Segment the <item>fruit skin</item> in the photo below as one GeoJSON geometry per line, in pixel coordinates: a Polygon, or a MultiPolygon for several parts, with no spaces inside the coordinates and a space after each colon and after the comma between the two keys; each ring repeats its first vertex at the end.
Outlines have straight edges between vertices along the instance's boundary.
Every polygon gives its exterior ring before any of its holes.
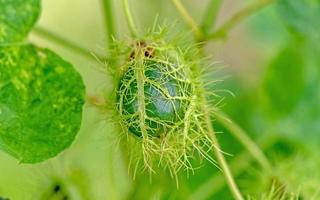
{"type": "MultiPolygon", "coordinates": [[[[145,59],[143,64],[144,66],[144,73],[145,79],[144,83],[145,107],[146,116],[145,125],[148,136],[154,137],[158,137],[166,133],[177,123],[182,122],[186,110],[189,104],[190,86],[187,80],[183,80],[187,78],[180,72],[172,72],[172,65],[151,59],[145,59]]],[[[137,136],[141,137],[142,135],[141,129],[139,123],[139,110],[138,106],[139,104],[137,96],[138,92],[137,82],[133,65],[131,65],[120,80],[117,95],[117,102],[119,102],[118,109],[123,117],[128,129],[137,136]]]]}

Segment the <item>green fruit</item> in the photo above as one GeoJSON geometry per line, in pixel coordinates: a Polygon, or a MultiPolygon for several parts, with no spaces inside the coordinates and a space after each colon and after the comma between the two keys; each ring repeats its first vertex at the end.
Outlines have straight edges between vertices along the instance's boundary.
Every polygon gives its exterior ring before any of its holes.
{"type": "MultiPolygon", "coordinates": [[[[173,126],[182,121],[189,104],[191,93],[191,89],[190,84],[184,72],[172,64],[147,59],[143,62],[145,79],[143,86],[144,90],[145,119],[144,124],[146,128],[146,131],[149,136],[157,137],[166,133],[171,130],[173,126]]],[[[118,108],[130,132],[140,137],[142,136],[139,118],[140,113],[139,108],[139,100],[137,96],[138,92],[138,83],[135,74],[137,70],[131,65],[121,79],[119,85],[117,95],[117,99],[119,103],[118,108]]]]}

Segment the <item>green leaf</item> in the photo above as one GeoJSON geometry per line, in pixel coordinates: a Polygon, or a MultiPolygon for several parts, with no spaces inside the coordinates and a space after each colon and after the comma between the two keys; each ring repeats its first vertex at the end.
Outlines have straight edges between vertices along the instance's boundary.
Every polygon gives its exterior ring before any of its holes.
{"type": "Polygon", "coordinates": [[[278,10],[280,15],[289,28],[292,31],[303,35],[312,40],[320,39],[320,33],[319,35],[320,29],[320,0],[280,0],[278,4],[278,10]]]}
{"type": "Polygon", "coordinates": [[[293,111],[296,106],[303,96],[305,85],[305,75],[303,53],[303,45],[299,43],[294,40],[292,40],[288,46],[278,54],[267,69],[263,81],[263,93],[266,101],[265,105],[267,108],[268,114],[274,115],[274,114],[282,116],[286,115],[293,111]]]}
{"type": "Polygon", "coordinates": [[[31,29],[37,20],[40,14],[40,0],[0,0],[0,45],[12,43],[20,42],[25,39],[31,29]]]}
{"type": "Polygon", "coordinates": [[[32,163],[39,162],[52,157],[56,155],[63,150],[70,146],[80,128],[82,113],[82,109],[84,102],[85,88],[79,74],[74,70],[73,66],[48,49],[43,49],[30,45],[20,46],[0,47],[0,148],[18,159],[23,163],[32,163]]]}

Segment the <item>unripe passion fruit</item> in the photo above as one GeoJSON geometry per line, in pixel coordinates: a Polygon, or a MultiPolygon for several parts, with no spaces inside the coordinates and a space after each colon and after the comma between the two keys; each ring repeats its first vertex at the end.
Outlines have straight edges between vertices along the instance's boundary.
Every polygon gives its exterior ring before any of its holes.
{"type": "Polygon", "coordinates": [[[137,81],[137,76],[138,70],[135,61],[133,60],[120,81],[117,93],[118,107],[119,111],[125,122],[128,129],[137,136],[141,137],[142,135],[141,121],[139,115],[144,115],[144,122],[142,123],[148,136],[157,137],[169,132],[174,127],[176,127],[183,123],[184,116],[190,101],[191,91],[191,87],[183,68],[167,62],[163,62],[159,60],[148,58],[144,58],[142,62],[143,69],[140,68],[144,76],[142,81],[137,81]],[[142,82],[144,98],[138,98],[138,82],[142,82]],[[138,106],[144,105],[144,109],[138,106]],[[138,101],[144,101],[142,104],[138,101]]]}

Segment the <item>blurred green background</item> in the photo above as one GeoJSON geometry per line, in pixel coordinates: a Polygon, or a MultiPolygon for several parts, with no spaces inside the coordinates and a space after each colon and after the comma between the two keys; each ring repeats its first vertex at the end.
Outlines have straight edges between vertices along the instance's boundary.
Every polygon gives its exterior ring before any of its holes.
{"type": "MultiPolygon", "coordinates": [[[[205,47],[205,52],[213,61],[220,61],[224,67],[216,72],[215,78],[225,79],[214,88],[224,100],[220,107],[225,112],[257,141],[276,168],[272,174],[264,173],[237,141],[218,123],[213,123],[224,151],[232,155],[227,157],[241,190],[246,194],[256,196],[258,200],[263,192],[267,194],[274,180],[279,180],[289,192],[298,192],[301,199],[319,199],[320,185],[320,158],[318,154],[320,147],[320,23],[320,2],[316,0],[307,0],[299,1],[281,0],[281,4],[275,3],[254,14],[234,28],[226,40],[211,42],[205,47]],[[223,90],[231,90],[233,96],[223,90]]],[[[0,196],[8,197],[12,200],[81,199],[99,200],[110,199],[208,199],[227,200],[232,198],[220,171],[206,161],[202,161],[202,167],[189,174],[183,172],[179,173],[179,188],[176,188],[176,182],[166,173],[153,175],[151,180],[147,174],[138,175],[135,180],[131,179],[123,162],[123,157],[117,147],[117,130],[107,119],[106,114],[87,104],[84,110],[82,127],[73,145],[57,157],[39,164],[30,165],[20,164],[5,153],[0,152],[0,196]]],[[[106,41],[101,2],[97,0],[42,0],[42,14],[37,26],[47,29],[91,51],[104,55],[106,51],[106,41]]],[[[104,90],[110,90],[110,78],[98,69],[104,66],[89,56],[85,57],[33,31],[28,39],[40,46],[50,48],[72,63],[81,74],[87,87],[87,95],[103,95],[104,90]]],[[[132,12],[139,28],[143,31],[151,27],[158,16],[158,23],[176,22],[173,32],[190,31],[169,0],[130,0],[132,12]]],[[[242,1],[224,0],[218,16],[218,26],[240,9],[254,1],[242,1]]],[[[113,0],[117,38],[128,38],[129,34],[121,2],[113,0]]],[[[200,23],[209,0],[184,0],[184,4],[196,21],[200,23]]]]}

